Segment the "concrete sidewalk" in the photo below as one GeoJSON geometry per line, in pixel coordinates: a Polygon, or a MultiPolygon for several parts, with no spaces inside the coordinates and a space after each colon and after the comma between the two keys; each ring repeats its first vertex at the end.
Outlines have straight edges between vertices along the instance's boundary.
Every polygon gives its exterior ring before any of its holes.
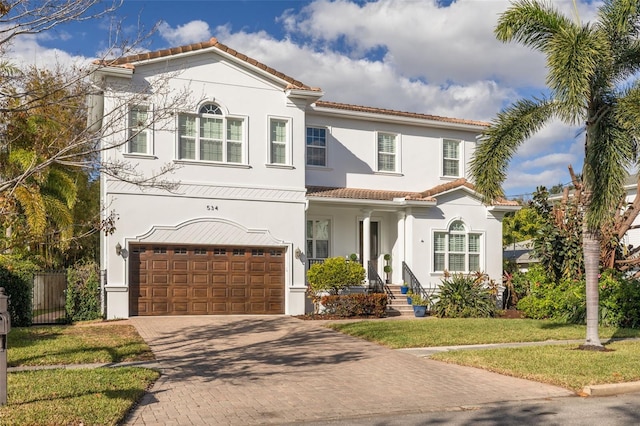
{"type": "Polygon", "coordinates": [[[137,317],[130,320],[153,350],[163,375],[128,418],[125,424],[136,425],[220,425],[279,424],[327,419],[346,419],[364,416],[463,409],[484,404],[498,404],[502,402],[573,396],[572,392],[562,388],[501,375],[477,369],[447,364],[389,349],[327,329],[318,324],[284,316],[195,316],[191,317],[137,317]]]}

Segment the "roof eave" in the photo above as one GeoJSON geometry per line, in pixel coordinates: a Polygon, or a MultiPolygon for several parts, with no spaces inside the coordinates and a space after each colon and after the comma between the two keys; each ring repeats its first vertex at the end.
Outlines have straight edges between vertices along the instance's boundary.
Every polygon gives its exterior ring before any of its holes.
{"type": "Polygon", "coordinates": [[[424,201],[400,199],[390,200],[378,200],[354,198],[317,197],[311,196],[307,196],[308,201],[323,203],[358,204],[362,204],[380,206],[391,206],[393,207],[410,206],[429,207],[438,205],[436,200],[424,201]]]}
{"type": "Polygon", "coordinates": [[[293,99],[300,99],[304,100],[308,103],[312,103],[324,96],[324,92],[317,90],[311,90],[292,88],[290,88],[285,91],[286,97],[293,99]]]}
{"type": "Polygon", "coordinates": [[[486,207],[488,211],[503,212],[514,212],[519,210],[523,207],[520,205],[491,205],[486,207]]]}
{"type": "Polygon", "coordinates": [[[311,107],[314,112],[321,114],[336,116],[347,116],[359,119],[371,121],[379,121],[399,123],[430,127],[441,128],[453,130],[463,130],[476,132],[480,132],[486,129],[486,126],[480,125],[468,124],[426,119],[425,118],[405,117],[380,113],[374,113],[359,111],[355,111],[344,109],[340,109],[325,107],[320,107],[312,105],[311,107]]]}

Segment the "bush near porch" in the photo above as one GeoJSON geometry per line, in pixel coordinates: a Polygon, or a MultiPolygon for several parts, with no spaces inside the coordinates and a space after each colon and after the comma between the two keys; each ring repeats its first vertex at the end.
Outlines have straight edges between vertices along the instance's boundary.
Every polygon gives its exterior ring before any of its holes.
{"type": "Polygon", "coordinates": [[[328,293],[331,295],[338,295],[340,291],[350,287],[359,286],[363,284],[365,277],[365,272],[364,268],[359,262],[350,260],[340,257],[327,258],[323,263],[317,263],[312,265],[307,272],[308,293],[314,304],[314,312],[318,314],[322,296],[328,293]]]}
{"type": "Polygon", "coordinates": [[[388,301],[386,294],[349,294],[345,295],[328,295],[322,297],[321,302],[325,309],[324,313],[341,317],[366,317],[371,316],[381,318],[386,317],[386,309],[388,301]]]}

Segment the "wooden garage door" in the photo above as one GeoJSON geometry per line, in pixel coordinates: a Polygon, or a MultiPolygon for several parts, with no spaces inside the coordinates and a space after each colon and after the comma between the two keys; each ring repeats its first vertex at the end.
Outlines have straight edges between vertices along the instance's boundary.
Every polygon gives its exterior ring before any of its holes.
{"type": "Polygon", "coordinates": [[[167,246],[153,245],[137,246],[130,247],[130,315],[230,314],[284,314],[284,248],[244,247],[167,246]]]}

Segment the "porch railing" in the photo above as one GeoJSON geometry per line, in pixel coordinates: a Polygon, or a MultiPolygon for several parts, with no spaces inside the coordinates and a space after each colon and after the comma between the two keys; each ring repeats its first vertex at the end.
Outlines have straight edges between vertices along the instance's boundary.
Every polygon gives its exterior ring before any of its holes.
{"type": "Polygon", "coordinates": [[[419,294],[424,298],[429,300],[433,300],[433,296],[437,293],[437,287],[425,289],[407,264],[403,260],[402,264],[403,272],[403,279],[408,285],[413,294],[419,294]]]}
{"type": "Polygon", "coordinates": [[[372,261],[368,261],[367,274],[369,285],[369,293],[385,293],[385,287],[384,282],[379,275],[373,265],[372,261]]]}

